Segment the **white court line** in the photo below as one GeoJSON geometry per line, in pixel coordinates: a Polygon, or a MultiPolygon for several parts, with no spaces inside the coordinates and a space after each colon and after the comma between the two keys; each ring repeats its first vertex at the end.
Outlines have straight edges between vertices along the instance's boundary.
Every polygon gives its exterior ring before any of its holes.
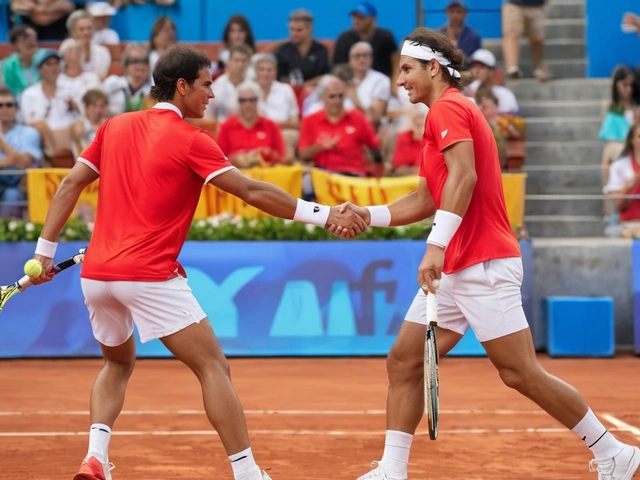
{"type": "MultiPolygon", "coordinates": [[[[360,415],[364,416],[371,415],[385,415],[386,410],[372,410],[245,410],[246,415],[285,415],[295,416],[304,415],[317,416],[360,415]]],[[[522,410],[441,410],[440,413],[447,415],[536,415],[541,414],[546,415],[545,411],[539,410],[528,411],[522,410]]],[[[26,416],[35,415],[58,416],[88,416],[90,411],[82,410],[39,410],[37,411],[0,411],[0,416],[26,416]]],[[[188,409],[184,410],[123,410],[120,415],[205,415],[205,410],[195,410],[188,409]]]]}
{"type": "Polygon", "coordinates": [[[640,428],[635,427],[619,419],[608,413],[605,413],[600,415],[616,427],[621,430],[628,431],[635,435],[636,437],[640,438],[640,428]]]}
{"type": "MultiPolygon", "coordinates": [[[[384,436],[386,431],[340,431],[332,430],[328,431],[303,429],[305,430],[285,429],[281,430],[249,430],[250,435],[298,436],[342,436],[346,437],[359,436],[384,436]]],[[[567,428],[528,428],[526,429],[462,429],[440,430],[440,434],[466,434],[470,435],[503,434],[540,433],[546,434],[567,433],[567,428]]],[[[210,430],[178,430],[176,431],[114,431],[111,435],[120,436],[217,436],[217,432],[210,430]]],[[[80,432],[0,432],[0,437],[44,437],[67,436],[88,436],[90,432],[82,431],[80,432]]],[[[416,436],[426,436],[429,432],[416,432],[416,436]]],[[[610,431],[627,431],[627,429],[615,428],[610,431]]]]}

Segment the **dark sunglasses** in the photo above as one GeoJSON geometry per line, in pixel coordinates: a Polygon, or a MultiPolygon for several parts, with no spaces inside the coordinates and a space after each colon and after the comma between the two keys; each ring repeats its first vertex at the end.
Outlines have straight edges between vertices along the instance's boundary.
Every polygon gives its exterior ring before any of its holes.
{"type": "Polygon", "coordinates": [[[240,104],[247,103],[247,102],[254,103],[258,101],[258,99],[257,97],[254,97],[250,98],[240,98],[238,101],[240,104]]]}
{"type": "Polygon", "coordinates": [[[0,108],[5,108],[3,107],[12,108],[16,106],[16,103],[14,102],[8,102],[4,103],[0,103],[0,108]]]}
{"type": "Polygon", "coordinates": [[[351,54],[351,58],[357,59],[361,59],[368,58],[372,55],[369,53],[353,53],[355,54],[351,54]]]}
{"type": "Polygon", "coordinates": [[[344,98],[344,93],[340,93],[338,94],[328,94],[328,99],[334,99],[339,98],[337,99],[344,98]]]}

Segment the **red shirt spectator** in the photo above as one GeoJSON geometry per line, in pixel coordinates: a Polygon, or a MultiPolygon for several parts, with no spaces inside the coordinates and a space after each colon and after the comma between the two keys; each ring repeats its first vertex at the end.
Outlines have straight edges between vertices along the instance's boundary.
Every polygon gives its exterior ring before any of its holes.
{"type": "Polygon", "coordinates": [[[285,150],[281,132],[278,126],[275,122],[264,117],[259,116],[251,128],[246,126],[241,122],[238,116],[232,116],[221,125],[217,141],[221,149],[232,161],[235,154],[257,150],[259,150],[267,164],[272,165],[280,162],[284,157],[285,150]]]}
{"type": "Polygon", "coordinates": [[[395,148],[392,163],[392,167],[394,171],[400,167],[414,167],[415,171],[414,174],[417,174],[421,161],[421,138],[415,140],[413,131],[406,131],[397,135],[395,148]]]}
{"type": "Polygon", "coordinates": [[[301,125],[299,146],[299,156],[304,160],[312,160],[316,166],[330,171],[362,176],[366,175],[366,165],[367,161],[364,146],[378,150],[379,142],[371,125],[363,113],[357,110],[345,111],[343,105],[347,85],[337,78],[325,84],[323,93],[324,109],[304,118],[301,125]]]}

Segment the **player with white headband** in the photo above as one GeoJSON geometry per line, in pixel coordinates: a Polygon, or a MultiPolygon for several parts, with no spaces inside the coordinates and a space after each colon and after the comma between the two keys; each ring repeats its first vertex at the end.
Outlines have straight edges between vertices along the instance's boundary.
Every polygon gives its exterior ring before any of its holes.
{"type": "MultiPolygon", "coordinates": [[[[471,326],[506,385],[523,394],[576,434],[592,451],[595,457],[590,466],[600,480],[631,480],[640,465],[640,449],[620,442],[603,426],[574,388],[543,370],[537,360],[530,330],[522,308],[520,289],[524,272],[519,246],[507,217],[497,148],[492,130],[478,108],[459,91],[467,81],[467,73],[461,73],[465,56],[445,35],[421,27],[406,38],[401,51],[398,86],[406,89],[412,103],[423,103],[430,108],[426,121],[418,190],[386,206],[360,207],[345,203],[343,209],[353,209],[373,226],[395,226],[409,224],[435,215],[432,231],[427,240],[428,247],[417,272],[419,289],[387,359],[389,384],[387,403],[387,431],[383,458],[372,465],[374,469],[358,480],[406,480],[412,437],[423,415],[423,354],[426,326],[426,289],[434,293],[433,280],[440,279],[437,338],[440,354],[446,354],[471,326]]],[[[330,227],[339,235],[343,229],[330,227]]]]}

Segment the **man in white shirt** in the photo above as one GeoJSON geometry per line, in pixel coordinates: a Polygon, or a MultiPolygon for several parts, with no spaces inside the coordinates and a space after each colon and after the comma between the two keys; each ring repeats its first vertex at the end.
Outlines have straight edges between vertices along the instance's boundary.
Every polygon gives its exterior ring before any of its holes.
{"type": "Polygon", "coordinates": [[[136,43],[129,43],[122,55],[122,60],[125,70],[124,75],[112,75],[107,78],[104,83],[104,87],[109,99],[109,116],[115,115],[126,112],[137,111],[142,109],[145,98],[149,95],[151,87],[149,57],[148,51],[143,45],[136,43]]]}
{"type": "Polygon", "coordinates": [[[496,59],[491,51],[484,49],[478,49],[472,55],[470,59],[471,63],[471,72],[474,80],[467,88],[465,92],[468,96],[473,97],[481,85],[491,86],[492,91],[498,99],[498,113],[503,114],[507,113],[514,114],[518,113],[519,107],[515,96],[512,91],[502,85],[493,85],[496,63],[496,59]]]}
{"type": "Polygon", "coordinates": [[[245,80],[247,71],[252,53],[250,48],[246,45],[232,45],[229,50],[230,54],[229,60],[226,66],[226,72],[215,80],[212,85],[212,89],[215,95],[214,99],[210,100],[204,115],[204,120],[216,120],[219,122],[225,121],[228,117],[237,113],[239,108],[237,97],[236,87],[245,80]]]}

